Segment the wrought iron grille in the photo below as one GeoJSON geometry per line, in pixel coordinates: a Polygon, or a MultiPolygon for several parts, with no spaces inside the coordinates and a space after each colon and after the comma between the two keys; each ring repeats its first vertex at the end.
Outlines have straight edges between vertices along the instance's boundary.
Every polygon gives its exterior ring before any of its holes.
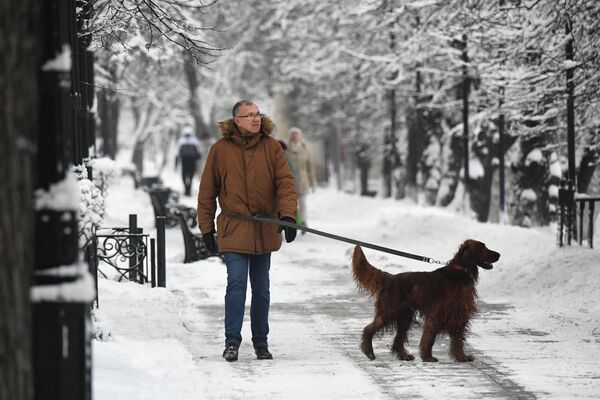
{"type": "Polygon", "coordinates": [[[96,259],[96,264],[98,267],[98,272],[107,278],[106,273],[101,270],[101,262],[107,264],[117,271],[118,275],[118,282],[124,279],[143,284],[149,282],[148,273],[149,267],[148,234],[136,233],[130,232],[129,228],[99,228],[95,235],[96,259]]]}

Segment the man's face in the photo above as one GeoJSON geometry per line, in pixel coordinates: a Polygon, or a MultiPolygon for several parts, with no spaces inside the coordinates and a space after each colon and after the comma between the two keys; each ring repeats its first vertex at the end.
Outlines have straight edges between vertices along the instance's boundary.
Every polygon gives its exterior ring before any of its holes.
{"type": "Polygon", "coordinates": [[[257,106],[253,104],[249,105],[245,104],[242,104],[239,109],[237,115],[234,119],[235,124],[241,129],[242,133],[250,133],[254,134],[258,133],[261,127],[261,118],[260,113],[257,106]]]}
{"type": "Polygon", "coordinates": [[[290,140],[295,143],[300,142],[301,136],[298,132],[299,131],[293,131],[291,134],[290,140]]]}

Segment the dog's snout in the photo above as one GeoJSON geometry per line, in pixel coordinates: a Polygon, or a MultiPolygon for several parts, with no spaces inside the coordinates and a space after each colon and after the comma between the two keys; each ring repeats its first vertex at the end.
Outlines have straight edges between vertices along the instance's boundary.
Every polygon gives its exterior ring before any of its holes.
{"type": "Polygon", "coordinates": [[[494,251],[490,251],[492,256],[492,262],[494,262],[498,261],[500,257],[500,253],[494,251]]]}

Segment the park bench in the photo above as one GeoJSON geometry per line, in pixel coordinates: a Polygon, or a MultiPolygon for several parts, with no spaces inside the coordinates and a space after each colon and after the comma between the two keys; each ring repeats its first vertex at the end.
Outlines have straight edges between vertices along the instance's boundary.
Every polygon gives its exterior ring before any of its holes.
{"type": "Polygon", "coordinates": [[[121,174],[129,176],[133,179],[134,183],[134,188],[137,189],[139,188],[146,189],[158,186],[162,186],[162,179],[158,176],[141,176],[137,170],[130,168],[124,168],[121,174]]]}
{"type": "Polygon", "coordinates": [[[222,258],[220,254],[208,252],[200,234],[194,232],[190,229],[197,225],[197,214],[195,209],[181,204],[177,204],[178,198],[177,193],[168,188],[160,187],[154,187],[146,190],[150,197],[154,211],[155,216],[162,216],[166,217],[166,226],[172,228],[179,224],[183,237],[185,252],[184,263],[187,263],[204,259],[212,256],[216,256],[222,258]]]}
{"type": "Polygon", "coordinates": [[[173,212],[173,206],[177,205],[178,198],[178,194],[169,188],[159,187],[153,187],[146,190],[150,197],[155,216],[155,217],[162,216],[166,217],[166,226],[170,228],[175,227],[179,222],[178,218],[173,212]]]}
{"type": "Polygon", "coordinates": [[[135,188],[152,188],[158,186],[162,186],[162,179],[158,176],[144,176],[146,177],[137,176],[137,179],[134,179],[135,183],[135,188]]]}
{"type": "Polygon", "coordinates": [[[208,250],[205,245],[200,234],[192,232],[191,228],[197,226],[196,214],[197,214],[195,209],[181,205],[177,205],[172,208],[178,219],[182,234],[183,237],[185,250],[184,263],[188,263],[208,258],[208,257],[215,256],[222,259],[222,256],[218,253],[213,253],[208,250]]]}

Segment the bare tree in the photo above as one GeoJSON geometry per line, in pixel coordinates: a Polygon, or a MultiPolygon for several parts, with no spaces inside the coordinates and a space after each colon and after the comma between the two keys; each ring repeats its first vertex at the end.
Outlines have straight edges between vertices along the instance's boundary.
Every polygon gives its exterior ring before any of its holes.
{"type": "Polygon", "coordinates": [[[205,4],[201,1],[195,2],[187,0],[158,1],[146,0],[137,1],[129,0],[122,1],[112,0],[98,0],[94,2],[95,15],[91,22],[92,28],[90,32],[93,36],[95,41],[105,48],[115,52],[127,52],[136,46],[129,38],[140,37],[148,50],[154,47],[169,47],[173,46],[183,49],[200,65],[208,65],[221,51],[206,41],[205,31],[213,29],[201,25],[198,21],[198,16],[207,11],[215,1],[205,4]]]}
{"type": "MultiPolygon", "coordinates": [[[[600,3],[593,0],[519,0],[443,1],[377,0],[358,2],[325,2],[314,0],[253,0],[242,10],[234,0],[222,0],[223,19],[234,26],[224,37],[233,51],[219,60],[213,93],[228,94],[220,97],[245,97],[247,93],[271,96],[273,85],[283,82],[293,87],[287,98],[292,120],[302,121],[309,131],[331,136],[331,126],[338,126],[344,146],[355,146],[357,137],[372,144],[376,155],[384,154],[391,146],[380,138],[390,126],[386,91],[395,93],[400,154],[408,182],[427,195],[418,197],[444,206],[453,202],[466,167],[472,162],[481,174],[470,176],[467,183],[473,189],[471,205],[481,221],[486,220],[491,199],[491,184],[498,169],[499,143],[497,124],[503,119],[503,155],[523,151],[540,151],[546,160],[543,168],[550,168],[550,157],[566,154],[566,70],[574,69],[574,77],[577,138],[576,152],[586,152],[579,169],[583,184],[594,170],[598,160],[598,97],[600,77],[600,36],[593,33],[600,29],[600,3]],[[461,102],[457,95],[466,77],[470,80],[468,138],[462,137],[461,102]],[[465,60],[461,51],[452,44],[464,34],[469,38],[465,60]],[[574,59],[570,62],[565,61],[565,43],[573,41],[574,59]],[[568,20],[573,29],[567,37],[564,26],[568,20]],[[469,147],[469,160],[465,160],[465,142],[469,147]],[[390,46],[390,34],[396,45],[390,46]]],[[[556,192],[551,175],[546,171],[547,180],[517,178],[510,183],[515,187],[535,180],[540,199],[538,222],[548,221],[555,198],[544,194],[556,192]]],[[[526,171],[517,162],[514,166],[517,175],[526,171]]],[[[508,191],[515,194],[528,188],[508,191]]]]}
{"type": "MultiPolygon", "coordinates": [[[[206,128],[199,109],[197,94],[198,80],[195,66],[208,67],[223,50],[209,43],[210,34],[216,31],[212,28],[206,26],[199,21],[205,19],[215,1],[207,3],[184,0],[176,0],[165,2],[158,2],[150,0],[134,1],[98,0],[94,2],[95,12],[90,21],[90,33],[93,37],[93,44],[97,47],[99,79],[99,113],[101,117],[101,130],[105,152],[109,156],[114,158],[117,151],[117,131],[119,112],[124,96],[135,97],[138,88],[126,86],[127,75],[132,74],[128,69],[133,68],[137,73],[141,72],[134,64],[142,61],[144,65],[151,63],[160,65],[177,63],[185,67],[181,72],[176,73],[188,80],[190,94],[189,111],[194,118],[198,131],[205,132],[206,128]],[[126,95],[125,91],[133,92],[126,95]]],[[[150,79],[156,77],[142,71],[142,75],[150,79]]]]}

